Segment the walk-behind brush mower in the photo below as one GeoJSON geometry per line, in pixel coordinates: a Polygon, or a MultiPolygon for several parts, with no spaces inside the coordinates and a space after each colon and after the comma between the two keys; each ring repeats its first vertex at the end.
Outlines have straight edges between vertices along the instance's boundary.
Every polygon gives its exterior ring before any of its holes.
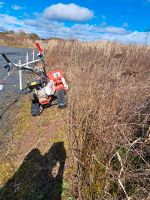
{"type": "Polygon", "coordinates": [[[39,44],[40,43],[36,43],[36,46],[39,52],[38,57],[40,58],[24,64],[15,64],[10,61],[8,57],[4,54],[2,54],[2,55],[8,64],[4,67],[8,69],[8,71],[9,71],[15,67],[16,68],[20,70],[25,70],[30,71],[36,75],[33,81],[27,83],[27,87],[21,92],[25,94],[31,92],[32,99],[31,106],[31,112],[32,116],[36,116],[40,114],[45,106],[46,107],[47,107],[57,103],[59,108],[64,108],[67,106],[66,93],[68,90],[68,86],[63,75],[63,73],[61,69],[55,70],[53,70],[47,73],[45,67],[45,59],[43,51],[39,44]],[[33,64],[38,64],[36,63],[41,63],[40,67],[34,66],[33,68],[33,64]]]}

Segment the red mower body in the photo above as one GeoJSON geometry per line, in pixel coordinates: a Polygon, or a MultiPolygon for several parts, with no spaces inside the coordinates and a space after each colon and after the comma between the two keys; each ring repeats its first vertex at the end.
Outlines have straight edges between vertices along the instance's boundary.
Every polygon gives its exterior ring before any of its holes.
{"type": "Polygon", "coordinates": [[[61,69],[57,69],[59,70],[54,70],[48,73],[47,74],[49,81],[52,80],[54,81],[55,89],[57,91],[63,89],[65,89],[62,81],[62,78],[64,78],[63,75],[63,73],[61,69]]]}
{"type": "Polygon", "coordinates": [[[41,105],[45,105],[49,104],[52,100],[52,96],[48,96],[50,97],[44,99],[40,99],[39,102],[41,105]]]}
{"type": "MultiPolygon", "coordinates": [[[[63,73],[61,69],[56,69],[58,70],[54,70],[52,71],[47,73],[48,79],[48,81],[52,81],[51,80],[54,82],[55,92],[63,89],[66,91],[66,90],[62,81],[63,77],[64,79],[63,73]]],[[[53,102],[53,96],[48,96],[48,98],[42,99],[40,100],[40,104],[45,105],[49,104],[52,100],[53,102]]]]}

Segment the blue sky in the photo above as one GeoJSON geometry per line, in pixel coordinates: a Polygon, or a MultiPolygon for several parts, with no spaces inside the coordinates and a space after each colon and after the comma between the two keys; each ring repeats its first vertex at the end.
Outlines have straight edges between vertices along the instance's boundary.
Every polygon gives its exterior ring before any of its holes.
{"type": "Polygon", "coordinates": [[[35,32],[43,38],[56,37],[76,39],[89,41],[102,40],[116,40],[127,43],[150,43],[150,35],[148,30],[150,29],[150,0],[87,0],[82,1],[76,0],[72,1],[66,0],[53,1],[43,0],[15,0],[17,1],[5,0],[7,1],[0,0],[0,31],[12,30],[17,31],[23,30],[30,33],[35,32]]]}

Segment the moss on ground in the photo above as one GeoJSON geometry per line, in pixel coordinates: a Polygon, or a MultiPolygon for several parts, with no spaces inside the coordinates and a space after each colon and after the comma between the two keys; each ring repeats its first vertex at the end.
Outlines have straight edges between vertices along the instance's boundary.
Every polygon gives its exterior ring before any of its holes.
{"type": "Polygon", "coordinates": [[[10,178],[12,175],[14,171],[14,169],[11,163],[7,162],[1,162],[0,165],[1,172],[0,175],[0,185],[2,185],[7,182],[8,178],[10,178]]]}

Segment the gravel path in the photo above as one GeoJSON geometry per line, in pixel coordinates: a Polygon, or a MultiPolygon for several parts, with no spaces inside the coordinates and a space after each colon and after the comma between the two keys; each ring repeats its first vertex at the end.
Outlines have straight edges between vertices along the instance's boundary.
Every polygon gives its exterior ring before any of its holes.
{"type": "MultiPolygon", "coordinates": [[[[7,70],[2,67],[7,64],[6,62],[1,55],[3,53],[5,53],[12,62],[16,63],[20,60],[21,60],[23,64],[25,62],[26,54],[28,51],[29,53],[29,60],[33,59],[32,58],[32,49],[22,48],[17,48],[2,46],[0,46],[0,84],[3,84],[3,89],[4,90],[0,91],[0,116],[9,104],[13,102],[18,95],[16,92],[19,88],[19,78],[18,71],[16,71],[3,82],[5,83],[1,83],[2,79],[7,76],[7,70]]],[[[26,77],[24,73],[23,76],[23,87],[26,87],[26,77]]]]}

